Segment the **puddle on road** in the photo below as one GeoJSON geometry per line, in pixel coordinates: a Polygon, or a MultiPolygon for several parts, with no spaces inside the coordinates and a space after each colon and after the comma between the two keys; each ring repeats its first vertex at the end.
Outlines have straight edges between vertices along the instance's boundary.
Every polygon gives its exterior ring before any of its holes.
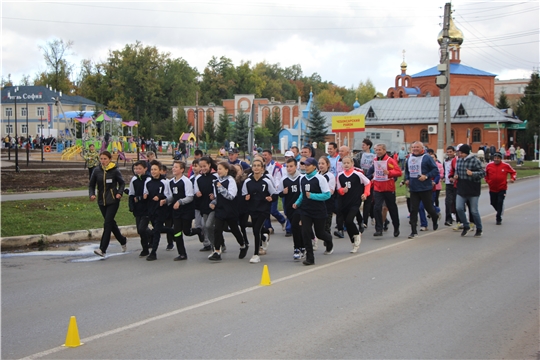
{"type": "Polygon", "coordinates": [[[99,244],[80,244],[76,245],[72,244],[55,244],[46,248],[49,250],[38,250],[37,248],[17,251],[1,254],[1,259],[8,258],[19,257],[42,256],[75,257],[79,258],[77,259],[70,260],[70,262],[87,262],[104,260],[110,257],[129,254],[129,252],[124,253],[115,251],[121,251],[119,246],[110,245],[109,250],[112,249],[113,253],[107,254],[105,258],[103,258],[94,254],[94,250],[98,248],[99,244]]]}

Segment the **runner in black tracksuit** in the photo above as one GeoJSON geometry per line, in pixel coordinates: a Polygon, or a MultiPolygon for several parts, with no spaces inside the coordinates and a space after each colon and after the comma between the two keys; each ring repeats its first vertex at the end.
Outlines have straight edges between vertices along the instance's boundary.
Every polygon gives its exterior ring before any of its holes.
{"type": "Polygon", "coordinates": [[[214,199],[210,205],[215,211],[215,231],[214,235],[215,243],[215,251],[208,259],[212,261],[220,261],[222,248],[224,244],[223,232],[227,226],[236,239],[240,246],[240,251],[239,258],[242,259],[246,256],[248,248],[244,243],[244,239],[238,226],[238,210],[236,196],[238,191],[235,179],[236,171],[233,166],[225,162],[220,162],[217,167],[218,178],[214,182],[214,199]]]}
{"type": "Polygon", "coordinates": [[[146,174],[146,168],[147,164],[146,161],[137,161],[133,166],[135,174],[131,180],[129,187],[129,208],[132,212],[135,218],[137,230],[137,232],[140,236],[142,249],[143,249],[139,256],[141,257],[145,257],[149,255],[149,246],[151,246],[152,233],[148,227],[149,221],[147,213],[147,200],[143,198],[144,194],[144,185],[148,177],[146,174]]]}
{"type": "MultiPolygon", "coordinates": [[[[215,171],[217,168],[212,159],[208,157],[202,157],[199,161],[199,163],[201,170],[200,174],[195,178],[194,189],[195,196],[199,199],[200,213],[203,219],[204,234],[208,237],[212,248],[214,247],[214,228],[215,224],[214,219],[215,213],[213,209],[211,209],[209,205],[214,198],[213,187],[213,183],[217,178],[215,171]]],[[[200,250],[206,249],[206,246],[202,249],[200,250]]]]}
{"type": "Polygon", "coordinates": [[[161,233],[163,231],[172,232],[173,229],[164,227],[164,221],[168,211],[167,203],[172,200],[172,195],[166,179],[163,179],[160,173],[161,165],[158,161],[152,161],[151,170],[151,177],[146,180],[144,191],[144,199],[148,199],[148,208],[147,208],[149,219],[153,227],[152,233],[153,237],[152,244],[152,249],[150,253],[146,258],[148,261],[157,260],[157,256],[156,254],[159,244],[161,233]]]}
{"type": "Polygon", "coordinates": [[[255,159],[252,164],[253,173],[245,180],[242,190],[242,194],[248,203],[248,207],[252,222],[252,227],[255,240],[255,249],[253,257],[250,259],[250,263],[256,263],[260,262],[259,254],[263,255],[266,254],[266,249],[269,237],[268,230],[263,227],[264,221],[270,214],[271,204],[277,197],[277,191],[274,186],[273,182],[265,173],[265,168],[264,163],[259,159],[255,159]],[[260,242],[264,236],[267,241],[260,242]],[[261,245],[264,248],[260,249],[261,245]]]}
{"type": "Polygon", "coordinates": [[[300,225],[300,213],[293,206],[300,194],[300,181],[301,175],[297,167],[297,162],[293,157],[287,160],[285,167],[286,167],[286,175],[281,180],[277,190],[279,191],[279,196],[284,198],[284,211],[287,218],[291,224],[291,228],[293,237],[294,252],[293,253],[293,259],[299,260],[305,251],[302,238],[302,231],[300,225]]]}
{"type": "Polygon", "coordinates": [[[194,196],[192,183],[184,174],[186,166],[184,162],[175,160],[173,163],[172,171],[174,177],[169,180],[169,185],[172,195],[172,213],[174,228],[174,238],[179,256],[173,259],[176,261],[187,260],[187,255],[184,244],[183,236],[191,236],[198,235],[202,243],[202,229],[192,229],[191,224],[195,215],[195,211],[193,202],[194,196]]]}

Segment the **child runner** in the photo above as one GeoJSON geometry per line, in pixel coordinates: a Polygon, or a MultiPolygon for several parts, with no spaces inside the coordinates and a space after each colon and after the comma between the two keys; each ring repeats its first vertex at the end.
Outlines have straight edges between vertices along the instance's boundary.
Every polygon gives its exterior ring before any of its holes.
{"type": "Polygon", "coordinates": [[[214,246],[214,218],[215,214],[213,209],[210,208],[210,202],[214,199],[213,188],[213,183],[217,178],[217,174],[215,174],[216,167],[214,161],[209,157],[204,157],[199,160],[200,173],[196,178],[194,185],[194,191],[195,195],[200,201],[200,211],[202,219],[205,237],[208,237],[210,244],[203,247],[200,251],[211,251],[214,246]]]}
{"type": "Polygon", "coordinates": [[[151,232],[148,227],[149,221],[147,213],[147,200],[143,199],[144,193],[144,187],[147,177],[146,173],[147,161],[141,160],[134,163],[133,169],[135,174],[131,180],[129,187],[129,207],[135,218],[137,230],[141,240],[142,251],[138,257],[145,257],[149,255],[149,246],[151,246],[151,232]]]}
{"type": "Polygon", "coordinates": [[[147,208],[149,219],[153,227],[152,233],[153,237],[152,244],[152,249],[150,253],[146,258],[147,261],[152,261],[157,260],[157,251],[159,244],[162,231],[170,232],[174,231],[170,228],[165,228],[164,223],[168,208],[167,205],[168,201],[172,200],[172,196],[167,180],[163,178],[160,172],[161,168],[161,163],[154,159],[151,163],[151,177],[146,180],[144,188],[144,193],[143,198],[148,200],[147,204],[148,204],[147,208]]]}
{"type": "Polygon", "coordinates": [[[218,164],[217,169],[218,179],[214,181],[214,195],[215,199],[210,203],[210,207],[215,210],[215,225],[214,242],[215,250],[208,260],[215,261],[221,261],[221,251],[224,244],[223,232],[227,224],[232,233],[235,237],[240,246],[239,260],[245,258],[248,250],[238,226],[238,209],[236,197],[238,191],[235,178],[236,174],[236,169],[231,165],[224,161],[218,164]]]}
{"type": "MultiPolygon", "coordinates": [[[[361,204],[370,194],[370,180],[360,171],[355,169],[353,160],[351,156],[345,156],[342,160],[343,170],[338,176],[337,187],[340,198],[340,207],[348,235],[353,246],[351,253],[357,253],[361,242],[361,235],[358,228],[354,222],[354,220],[358,214],[361,204]]],[[[364,222],[360,221],[358,225],[362,226],[364,222]]]]}
{"type": "Polygon", "coordinates": [[[272,201],[277,198],[277,191],[274,186],[272,181],[269,177],[265,175],[265,167],[262,159],[254,159],[252,166],[253,173],[248,177],[244,183],[242,190],[242,194],[248,203],[248,207],[252,222],[252,227],[255,240],[255,246],[254,254],[250,260],[250,263],[256,263],[260,262],[259,254],[262,255],[266,254],[267,245],[267,241],[261,242],[261,240],[264,235],[268,236],[268,230],[263,228],[264,221],[270,215],[271,205],[272,201]]]}
{"type": "Polygon", "coordinates": [[[176,261],[186,260],[187,258],[183,236],[189,236],[198,235],[201,242],[203,238],[202,229],[192,229],[191,226],[194,215],[194,206],[193,202],[194,196],[192,183],[184,174],[186,166],[184,162],[175,160],[172,167],[173,178],[169,180],[169,185],[173,198],[172,215],[174,226],[174,238],[179,256],[173,259],[176,261]]]}
{"type": "MultiPolygon", "coordinates": [[[[330,166],[330,159],[325,156],[320,157],[318,164],[319,166],[319,172],[327,181],[330,189],[331,195],[330,199],[326,200],[325,203],[327,212],[327,216],[325,224],[325,231],[331,234],[331,229],[333,214],[335,210],[336,197],[335,193],[336,185],[336,176],[334,176],[333,172],[329,172],[330,166]]],[[[318,241],[315,237],[313,248],[315,252],[318,247],[318,241]]]]}
{"type": "MultiPolygon", "coordinates": [[[[172,204],[168,204],[167,207],[164,224],[164,228],[171,228],[173,227],[172,208],[172,204]]],[[[174,248],[174,234],[171,232],[167,232],[167,244],[166,251],[172,251],[174,248]]],[[[167,170],[168,170],[166,165],[162,164],[161,167],[160,173],[163,179],[167,180],[168,183],[170,179],[167,179],[167,170]]]]}
{"type": "Polygon", "coordinates": [[[315,264],[314,257],[312,239],[312,227],[314,227],[316,237],[325,242],[326,249],[325,254],[328,255],[333,253],[333,247],[332,236],[325,231],[325,222],[327,215],[325,201],[329,199],[331,195],[328,183],[324,177],[317,172],[317,160],[311,157],[302,162],[307,174],[300,179],[301,189],[301,193],[298,199],[292,207],[300,209],[301,213],[302,233],[304,245],[306,249],[306,258],[303,262],[304,265],[311,265],[315,264]]]}
{"type": "MultiPolygon", "coordinates": [[[[203,220],[202,216],[200,212],[200,207],[201,199],[195,196],[193,202],[195,210],[195,214],[194,229],[200,229],[203,236],[198,238],[203,244],[203,248],[199,251],[207,251],[206,248],[207,246],[210,251],[211,249],[211,244],[206,234],[204,234],[203,227],[203,220]]],[[[194,189],[195,179],[200,173],[199,159],[194,159],[190,168],[192,173],[193,174],[189,177],[194,189]]],[[[193,194],[195,195],[195,190],[193,194]]]]}
{"type": "Polygon", "coordinates": [[[300,194],[300,180],[301,176],[297,166],[297,161],[293,158],[289,158],[286,162],[286,175],[282,178],[278,187],[279,195],[280,197],[284,198],[284,212],[291,225],[294,249],[293,256],[293,260],[300,260],[305,251],[302,239],[302,233],[300,225],[300,214],[293,206],[300,194]]]}

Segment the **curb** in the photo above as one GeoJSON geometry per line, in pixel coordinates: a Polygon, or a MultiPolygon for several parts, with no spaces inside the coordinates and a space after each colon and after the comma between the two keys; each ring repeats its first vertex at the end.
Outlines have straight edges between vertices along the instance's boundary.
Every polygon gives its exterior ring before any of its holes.
{"type": "MultiPolygon", "coordinates": [[[[9,237],[0,238],[0,242],[2,251],[36,245],[42,243],[46,243],[50,244],[55,243],[62,243],[100,240],[103,231],[102,227],[98,229],[94,229],[71,231],[48,235],[40,234],[9,237]]],[[[135,224],[126,226],[118,226],[124,236],[129,237],[133,237],[138,236],[135,224]]],[[[110,238],[114,238],[113,234],[110,238]]]]}

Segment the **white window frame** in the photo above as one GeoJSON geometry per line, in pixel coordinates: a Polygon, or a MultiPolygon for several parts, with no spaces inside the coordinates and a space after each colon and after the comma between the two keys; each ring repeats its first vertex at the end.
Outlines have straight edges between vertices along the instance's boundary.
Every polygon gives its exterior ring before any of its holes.
{"type": "Polygon", "coordinates": [[[6,107],[5,110],[5,116],[13,117],[13,108],[11,107],[6,107]]]}
{"type": "Polygon", "coordinates": [[[13,134],[13,124],[6,124],[5,127],[6,133],[9,134],[13,134]]]}
{"type": "Polygon", "coordinates": [[[26,124],[22,124],[21,127],[21,134],[25,134],[28,135],[28,129],[26,124]]]}
{"type": "Polygon", "coordinates": [[[45,108],[43,107],[37,107],[36,109],[36,113],[37,117],[45,116],[45,108]]]}
{"type": "Polygon", "coordinates": [[[22,117],[26,117],[28,112],[27,111],[27,107],[21,107],[21,115],[22,117]]]}

